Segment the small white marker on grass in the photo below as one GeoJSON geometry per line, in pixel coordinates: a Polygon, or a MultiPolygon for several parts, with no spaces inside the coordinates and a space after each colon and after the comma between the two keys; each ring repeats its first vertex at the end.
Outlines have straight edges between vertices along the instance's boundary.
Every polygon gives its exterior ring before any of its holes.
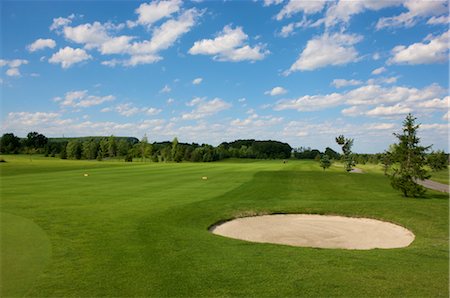
{"type": "Polygon", "coordinates": [[[203,176],[202,179],[203,180],[207,180],[209,178],[207,176],[203,176]]]}
{"type": "Polygon", "coordinates": [[[89,176],[89,174],[85,173],[84,175],[85,177],[89,176]]]}

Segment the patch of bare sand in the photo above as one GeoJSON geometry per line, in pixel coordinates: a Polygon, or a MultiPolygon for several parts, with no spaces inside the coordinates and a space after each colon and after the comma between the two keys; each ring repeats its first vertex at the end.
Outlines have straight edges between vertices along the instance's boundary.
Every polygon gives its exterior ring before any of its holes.
{"type": "Polygon", "coordinates": [[[413,241],[415,237],[412,232],[400,226],[390,223],[372,219],[337,216],[333,216],[298,214],[287,214],[285,215],[269,215],[240,218],[232,220],[216,226],[211,229],[212,233],[223,236],[252,242],[281,244],[304,247],[354,249],[365,250],[379,248],[399,248],[409,246],[413,241]]]}

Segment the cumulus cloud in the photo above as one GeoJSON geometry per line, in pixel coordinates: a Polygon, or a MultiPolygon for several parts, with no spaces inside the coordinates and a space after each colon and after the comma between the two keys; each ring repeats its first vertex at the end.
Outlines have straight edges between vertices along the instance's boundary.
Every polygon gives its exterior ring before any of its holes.
{"type": "Polygon", "coordinates": [[[172,19],[167,21],[160,26],[153,29],[151,39],[147,41],[136,42],[131,45],[128,51],[131,56],[132,56],[130,60],[127,64],[133,66],[138,64],[151,63],[158,61],[162,59],[157,53],[168,48],[174,44],[181,36],[190,31],[190,29],[196,24],[198,17],[203,13],[194,8],[185,11],[176,19],[172,19]]]}
{"type": "Polygon", "coordinates": [[[158,20],[179,12],[178,17],[170,19],[158,26],[152,27],[151,36],[149,40],[136,40],[136,36],[122,35],[117,35],[117,31],[121,30],[125,24],[116,25],[110,22],[102,23],[96,21],[92,23],[88,23],[75,26],[71,26],[72,20],[63,18],[56,23],[60,24],[57,27],[67,40],[83,45],[84,49],[89,50],[96,49],[101,55],[128,55],[129,58],[120,60],[116,59],[105,60],[102,64],[108,66],[114,66],[118,65],[131,66],[154,63],[163,59],[158,53],[172,46],[181,36],[190,31],[195,24],[198,18],[203,12],[193,8],[182,11],[180,10],[181,1],[152,1],[154,2],[141,4],[137,10],[139,17],[135,24],[148,25],[152,24],[158,20]]]}
{"type": "Polygon", "coordinates": [[[283,18],[290,17],[295,14],[301,12],[305,14],[314,14],[319,12],[323,10],[327,1],[325,0],[306,1],[290,0],[282,9],[277,15],[276,18],[278,20],[282,20],[283,18]]]}
{"type": "Polygon", "coordinates": [[[219,112],[230,108],[232,104],[226,102],[219,98],[215,98],[209,101],[205,100],[205,98],[199,98],[197,97],[186,104],[189,106],[195,107],[195,109],[188,113],[182,113],[182,120],[192,120],[204,118],[215,114],[219,112]]]}
{"type": "Polygon", "coordinates": [[[248,41],[248,35],[244,33],[242,27],[237,27],[233,29],[230,25],[226,25],[223,29],[214,39],[203,39],[195,42],[188,52],[192,55],[211,55],[215,60],[222,61],[230,61],[235,62],[247,60],[252,61],[261,60],[265,58],[269,53],[262,44],[258,44],[252,47],[245,43],[248,41]]]}
{"type": "Polygon", "coordinates": [[[447,1],[441,1],[437,0],[431,1],[426,1],[408,0],[403,2],[403,6],[407,9],[407,12],[401,14],[396,16],[390,17],[386,17],[382,18],[377,22],[376,27],[378,29],[382,29],[388,27],[410,27],[416,24],[419,19],[432,16],[439,16],[448,13],[447,1]]]}
{"type": "Polygon", "coordinates": [[[390,116],[396,116],[405,115],[413,111],[412,110],[412,109],[400,103],[393,106],[386,106],[382,105],[368,111],[365,114],[369,116],[379,116],[383,117],[390,116]]]}
{"type": "Polygon", "coordinates": [[[447,96],[442,99],[436,98],[425,101],[418,103],[418,105],[417,106],[421,108],[432,109],[437,109],[448,110],[450,107],[450,96],[447,96]]]}
{"type": "Polygon", "coordinates": [[[159,114],[162,110],[160,109],[155,108],[151,107],[145,107],[139,108],[135,106],[131,103],[124,103],[122,104],[117,105],[114,107],[110,107],[102,109],[101,112],[109,112],[114,111],[125,117],[129,117],[139,113],[143,113],[147,115],[151,116],[159,114]]]}
{"type": "Polygon", "coordinates": [[[109,102],[115,100],[115,96],[111,95],[103,96],[89,95],[87,90],[81,90],[77,91],[70,91],[66,93],[63,97],[55,97],[53,100],[59,104],[62,108],[66,107],[79,108],[85,108],[102,104],[102,103],[109,102]]]}
{"type": "Polygon", "coordinates": [[[2,67],[7,66],[8,68],[6,71],[6,75],[12,77],[20,77],[21,75],[20,70],[20,66],[28,64],[28,60],[22,59],[16,59],[10,60],[0,59],[0,67],[2,67]]]}
{"type": "Polygon", "coordinates": [[[315,24],[323,24],[327,27],[331,27],[341,23],[348,24],[352,16],[359,14],[367,10],[374,10],[376,11],[388,7],[400,5],[401,1],[396,0],[378,1],[353,1],[341,0],[331,4],[326,13],[325,17],[317,22],[315,24]]]}
{"type": "Polygon", "coordinates": [[[307,42],[306,46],[295,63],[290,68],[285,74],[289,74],[295,71],[310,71],[330,65],[336,66],[358,61],[359,57],[358,53],[354,46],[354,45],[362,40],[362,36],[353,34],[338,33],[330,34],[326,33],[320,36],[317,36],[307,42]]]}
{"type": "Polygon", "coordinates": [[[397,46],[392,49],[392,56],[388,63],[399,64],[408,64],[412,65],[423,64],[442,63],[448,61],[448,56],[449,50],[448,45],[450,34],[450,30],[438,36],[428,36],[423,42],[415,43],[411,45],[407,46],[401,45],[397,46]]]}
{"type": "Polygon", "coordinates": [[[75,17],[75,16],[76,15],[72,14],[66,18],[62,17],[54,18],[52,23],[49,29],[52,31],[59,29],[70,24],[75,17]]]}
{"type": "Polygon", "coordinates": [[[56,46],[56,42],[52,39],[43,39],[39,38],[31,44],[27,46],[28,51],[31,52],[35,52],[35,51],[47,48],[53,48],[56,46]]]}
{"type": "Polygon", "coordinates": [[[287,92],[287,90],[282,87],[278,86],[272,89],[265,92],[264,93],[264,94],[272,96],[276,96],[286,94],[287,92]]]}
{"type": "Polygon", "coordinates": [[[283,26],[279,34],[281,37],[285,37],[285,38],[293,34],[295,26],[295,23],[290,23],[290,24],[283,26]]]}
{"type": "Polygon", "coordinates": [[[203,80],[203,78],[199,77],[200,78],[195,78],[192,82],[192,84],[197,85],[201,84],[201,83],[203,80]]]}
{"type": "Polygon", "coordinates": [[[266,116],[261,116],[255,113],[250,114],[247,118],[243,119],[242,120],[238,118],[231,121],[230,125],[234,127],[238,127],[243,128],[243,127],[252,128],[266,127],[275,125],[279,124],[283,121],[283,117],[275,117],[270,115],[266,116]]]}
{"type": "MultiPolygon", "coordinates": [[[[149,3],[144,3],[139,6],[135,11],[138,16],[137,24],[144,25],[151,25],[156,22],[164,18],[166,18],[177,12],[181,9],[182,1],[180,0],[167,0],[165,1],[153,1],[149,3]]],[[[134,23],[129,23],[129,27],[133,27],[134,23]]]]}
{"type": "Polygon", "coordinates": [[[378,75],[386,71],[387,69],[384,67],[381,67],[374,69],[372,72],[373,75],[378,75]]]}
{"type": "Polygon", "coordinates": [[[332,85],[336,87],[336,88],[340,88],[348,86],[353,86],[360,85],[364,82],[358,80],[350,79],[352,80],[340,79],[334,79],[331,84],[332,85]]]}
{"type": "Polygon", "coordinates": [[[62,69],[63,68],[68,68],[75,64],[91,59],[92,59],[92,56],[88,54],[85,50],[77,48],[75,49],[70,47],[66,47],[61,49],[57,52],[58,53],[53,54],[48,61],[53,64],[61,64],[62,69]]]}
{"type": "Polygon", "coordinates": [[[400,86],[385,87],[378,85],[373,85],[369,84],[341,93],[336,93],[311,95],[307,95],[294,99],[284,99],[277,102],[274,108],[276,110],[282,110],[293,109],[301,112],[321,110],[345,105],[350,106],[343,109],[342,113],[347,116],[357,116],[361,115],[376,116],[380,116],[384,112],[389,116],[395,115],[394,110],[398,107],[401,115],[406,110],[410,111],[419,109],[423,112],[425,107],[435,109],[444,106],[448,101],[447,97],[439,101],[440,97],[446,93],[446,89],[438,85],[434,84],[421,89],[404,87],[400,86]]]}

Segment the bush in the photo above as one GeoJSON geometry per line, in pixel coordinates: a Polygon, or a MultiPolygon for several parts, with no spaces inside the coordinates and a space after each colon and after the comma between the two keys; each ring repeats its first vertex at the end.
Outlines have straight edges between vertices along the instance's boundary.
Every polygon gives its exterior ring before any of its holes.
{"type": "Polygon", "coordinates": [[[126,155],[125,158],[125,162],[132,162],[133,160],[133,159],[132,155],[126,155]]]}

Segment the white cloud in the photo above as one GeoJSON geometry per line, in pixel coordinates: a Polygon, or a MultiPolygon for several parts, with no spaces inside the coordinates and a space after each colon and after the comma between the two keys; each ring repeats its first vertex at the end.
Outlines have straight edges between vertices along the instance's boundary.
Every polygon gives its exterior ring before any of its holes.
{"type": "Polygon", "coordinates": [[[390,123],[373,123],[366,125],[366,127],[369,130],[390,130],[394,129],[395,125],[396,124],[390,123]]]}
{"type": "Polygon", "coordinates": [[[79,25],[75,27],[65,26],[63,30],[65,38],[76,43],[85,44],[86,49],[91,49],[99,46],[110,39],[110,36],[108,35],[106,27],[99,22],[95,22],[92,24],[88,23],[79,25]]]}
{"type": "Polygon", "coordinates": [[[269,52],[265,50],[263,45],[259,44],[252,47],[245,44],[248,39],[248,35],[243,32],[242,27],[236,27],[234,30],[230,25],[226,25],[223,29],[214,39],[205,39],[196,41],[189,51],[190,55],[212,55],[215,60],[224,61],[230,61],[235,62],[247,60],[254,61],[264,59],[269,52]]]}
{"type": "Polygon", "coordinates": [[[380,59],[381,57],[381,55],[377,52],[372,55],[372,59],[376,61],[380,59]]]}
{"type": "Polygon", "coordinates": [[[9,60],[0,59],[0,67],[7,66],[8,66],[11,68],[17,68],[21,66],[21,65],[25,65],[28,64],[28,60],[23,59],[19,59],[9,60]]]}
{"type": "Polygon", "coordinates": [[[174,20],[170,20],[162,24],[160,27],[153,30],[153,34],[149,44],[149,47],[155,51],[160,51],[166,49],[172,45],[178,38],[189,31],[195,24],[196,18],[202,14],[195,9],[189,9],[180,15],[178,19],[174,20]]]}
{"type": "Polygon", "coordinates": [[[0,59],[0,67],[4,67],[5,66],[9,67],[6,72],[6,75],[12,77],[20,77],[21,75],[19,67],[23,65],[24,65],[28,64],[28,60],[22,59],[18,59],[8,60],[0,59]]]}
{"type": "Polygon", "coordinates": [[[290,24],[283,26],[279,34],[281,37],[285,37],[285,38],[293,34],[295,26],[295,23],[290,23],[290,24]]]}
{"type": "Polygon", "coordinates": [[[283,0],[264,0],[264,4],[262,5],[266,6],[277,5],[283,2],[283,0]]]}
{"type": "Polygon", "coordinates": [[[369,85],[386,84],[392,84],[397,82],[398,78],[399,77],[379,77],[375,79],[371,79],[367,80],[367,84],[369,85]]]}
{"type": "Polygon", "coordinates": [[[132,66],[139,64],[153,63],[162,59],[158,54],[158,52],[166,49],[173,45],[181,36],[190,31],[190,30],[195,24],[197,19],[202,13],[194,8],[185,11],[176,19],[172,19],[167,21],[160,26],[153,29],[151,39],[148,41],[136,42],[131,45],[128,51],[131,56],[130,61],[125,64],[132,66]]]}
{"type": "Polygon", "coordinates": [[[374,69],[372,72],[373,75],[378,75],[386,71],[387,69],[384,67],[381,67],[374,69]]]}
{"type": "Polygon", "coordinates": [[[50,25],[50,30],[52,31],[68,25],[70,24],[75,17],[74,13],[73,15],[72,13],[69,17],[65,18],[62,17],[54,18],[51,27],[50,25]]]}
{"type": "Polygon", "coordinates": [[[358,80],[350,79],[352,80],[340,79],[334,79],[331,84],[337,88],[338,88],[349,86],[353,86],[360,85],[364,82],[358,80]]]}
{"type": "Polygon", "coordinates": [[[264,93],[264,94],[272,96],[282,95],[287,93],[287,90],[282,87],[278,86],[272,89],[265,92],[264,93]]]}
{"type": "Polygon", "coordinates": [[[160,109],[155,108],[151,107],[149,108],[142,108],[141,111],[148,115],[152,115],[151,116],[159,114],[162,110],[160,109]]]}
{"type": "Polygon", "coordinates": [[[164,18],[166,18],[179,11],[182,4],[182,0],[178,0],[156,1],[158,0],[148,3],[144,3],[139,6],[136,10],[136,14],[138,14],[138,18],[137,23],[141,25],[150,25],[164,18]]]}
{"type": "Polygon", "coordinates": [[[11,68],[7,70],[6,73],[7,76],[16,77],[20,76],[21,74],[19,70],[19,68],[11,68]]]}
{"type": "Polygon", "coordinates": [[[189,106],[195,106],[194,110],[188,113],[182,113],[182,120],[192,120],[204,118],[215,114],[223,110],[229,109],[232,105],[230,103],[226,102],[219,98],[214,98],[213,100],[207,101],[203,98],[199,98],[197,97],[186,104],[189,106]]]}
{"type": "Polygon", "coordinates": [[[278,101],[275,107],[276,111],[282,110],[293,109],[299,111],[313,111],[320,110],[343,104],[344,98],[342,94],[336,93],[325,95],[306,95],[301,97],[297,99],[287,100],[282,100],[278,101]]]}
{"type": "Polygon", "coordinates": [[[142,54],[140,55],[132,55],[128,60],[121,62],[126,66],[134,66],[142,64],[151,64],[161,60],[163,58],[162,57],[157,55],[151,54],[142,54]]]}
{"type": "Polygon", "coordinates": [[[105,66],[111,67],[115,67],[117,65],[121,63],[121,62],[116,59],[114,59],[110,60],[102,61],[101,64],[105,66]]]}
{"type": "Polygon", "coordinates": [[[387,117],[392,116],[396,116],[405,115],[408,113],[412,112],[412,109],[406,106],[399,103],[393,106],[386,106],[382,105],[378,106],[377,107],[366,112],[365,114],[369,116],[387,117]]]}
{"type": "Polygon", "coordinates": [[[171,104],[175,102],[176,101],[172,98],[169,98],[166,102],[167,104],[171,104]]]}
{"type": "Polygon", "coordinates": [[[444,114],[442,118],[443,120],[448,121],[450,120],[450,112],[448,112],[444,114]]]}
{"type": "Polygon", "coordinates": [[[399,114],[403,114],[405,110],[409,111],[413,110],[423,112],[425,106],[437,108],[437,106],[443,106],[448,100],[447,98],[437,101],[442,95],[447,93],[446,89],[434,84],[421,89],[404,87],[399,86],[385,87],[369,84],[341,93],[334,93],[302,96],[296,99],[284,99],[277,102],[274,108],[276,110],[282,110],[293,109],[301,112],[321,110],[343,105],[350,105],[341,111],[345,115],[350,116],[367,115],[371,116],[384,115],[395,115],[394,109],[399,107],[399,114]]]}
{"type": "Polygon", "coordinates": [[[439,109],[448,110],[450,107],[450,96],[447,96],[442,99],[436,98],[425,101],[418,103],[418,105],[417,106],[421,108],[434,109],[439,109]]]}
{"type": "Polygon", "coordinates": [[[290,0],[282,9],[277,15],[276,18],[277,20],[281,20],[286,17],[290,17],[294,14],[301,12],[305,14],[312,14],[317,13],[323,10],[327,1],[325,0],[306,1],[290,0]]]}
{"type": "Polygon", "coordinates": [[[167,85],[166,85],[158,92],[161,93],[167,93],[171,92],[171,88],[167,85]]]}
{"type": "Polygon", "coordinates": [[[449,24],[449,16],[447,15],[442,15],[444,16],[436,17],[434,16],[430,18],[427,22],[427,24],[432,25],[442,25],[449,24]]]}
{"type": "Polygon", "coordinates": [[[275,117],[270,115],[268,116],[260,116],[255,113],[253,113],[244,119],[235,119],[230,122],[230,126],[242,128],[244,127],[251,128],[266,127],[275,125],[279,124],[283,121],[283,117],[275,117]]]}
{"type": "Polygon", "coordinates": [[[48,61],[51,63],[56,64],[60,63],[62,68],[68,68],[72,66],[74,64],[82,62],[87,60],[92,59],[92,56],[86,53],[86,51],[78,48],[76,49],[70,47],[66,47],[62,49],[61,49],[56,53],[52,55],[48,61]]]}
{"type": "Polygon", "coordinates": [[[107,40],[100,44],[99,49],[102,55],[111,54],[119,54],[126,53],[128,52],[130,47],[130,42],[135,38],[131,36],[127,36],[123,35],[123,36],[114,37],[107,40]]]}
{"type": "Polygon", "coordinates": [[[32,52],[36,52],[35,51],[47,48],[53,48],[56,46],[56,42],[52,39],[40,39],[42,38],[38,39],[31,44],[27,46],[28,51],[32,52]]]}
{"type": "Polygon", "coordinates": [[[410,27],[416,24],[419,19],[431,16],[438,16],[443,14],[448,13],[447,1],[438,1],[440,0],[427,1],[407,0],[403,2],[403,6],[409,11],[393,17],[386,17],[382,18],[377,22],[376,27],[378,29],[389,27],[410,27]]]}
{"type": "Polygon", "coordinates": [[[203,78],[199,77],[200,78],[195,78],[192,82],[192,84],[197,85],[199,85],[203,80],[203,78]]]}
{"type": "Polygon", "coordinates": [[[300,55],[298,59],[285,74],[288,74],[295,71],[310,71],[330,65],[336,66],[337,65],[344,65],[349,63],[358,61],[359,57],[357,50],[352,46],[362,40],[362,36],[353,34],[335,33],[331,35],[327,33],[324,34],[316,37],[308,41],[306,46],[300,55]]]}
{"type": "MultiPolygon", "coordinates": [[[[162,59],[159,52],[172,46],[181,36],[190,31],[195,24],[198,18],[203,12],[193,8],[181,12],[177,18],[170,19],[166,21],[159,26],[152,29],[150,40],[134,41],[137,37],[125,35],[115,36],[114,32],[120,30],[126,25],[122,24],[116,25],[110,22],[104,23],[97,22],[82,24],[74,27],[69,26],[70,22],[61,23],[63,33],[67,40],[83,45],[86,50],[97,49],[103,55],[110,55],[114,54],[129,55],[129,58],[120,60],[116,59],[107,60],[101,64],[108,66],[114,66],[118,65],[131,66],[154,63],[162,59]]],[[[158,15],[163,16],[163,11],[172,11],[168,16],[180,9],[173,10],[173,7],[179,7],[182,1],[154,1],[148,4],[144,3],[137,9],[141,12],[139,21],[148,25],[153,22],[158,15]]]]}
{"type": "Polygon", "coordinates": [[[84,108],[99,105],[103,103],[115,100],[115,96],[112,95],[102,96],[89,95],[87,90],[81,90],[77,91],[70,91],[65,94],[64,97],[57,97],[53,100],[58,103],[61,107],[84,108]]]}
{"type": "Polygon", "coordinates": [[[115,111],[116,111],[121,115],[128,117],[138,113],[139,112],[139,108],[136,107],[129,103],[124,103],[126,104],[120,104],[115,107],[115,111]]]}
{"type": "Polygon", "coordinates": [[[448,61],[448,53],[449,49],[448,45],[450,34],[450,30],[438,36],[429,36],[425,39],[423,43],[415,43],[406,47],[407,46],[400,45],[393,48],[392,51],[393,57],[389,61],[389,63],[400,64],[407,64],[414,65],[421,64],[442,63],[448,61]]]}
{"type": "Polygon", "coordinates": [[[325,18],[318,23],[324,23],[326,27],[334,26],[340,23],[348,24],[350,20],[353,15],[359,14],[367,10],[379,10],[387,7],[394,6],[401,4],[401,2],[397,0],[385,1],[374,1],[370,0],[366,1],[353,1],[341,0],[332,4],[327,10],[325,18]]]}
{"type": "Polygon", "coordinates": [[[118,113],[123,116],[128,117],[135,115],[139,113],[143,113],[151,116],[159,114],[162,110],[157,108],[149,107],[138,108],[131,103],[124,103],[122,104],[117,105],[114,107],[110,107],[102,109],[101,112],[109,112],[114,111],[118,113]]]}
{"type": "Polygon", "coordinates": [[[61,115],[59,113],[47,112],[9,112],[6,120],[3,125],[6,126],[6,129],[10,128],[27,127],[36,127],[41,126],[46,124],[57,125],[62,125],[67,124],[71,122],[70,120],[64,120],[66,121],[60,119],[61,115]]]}

